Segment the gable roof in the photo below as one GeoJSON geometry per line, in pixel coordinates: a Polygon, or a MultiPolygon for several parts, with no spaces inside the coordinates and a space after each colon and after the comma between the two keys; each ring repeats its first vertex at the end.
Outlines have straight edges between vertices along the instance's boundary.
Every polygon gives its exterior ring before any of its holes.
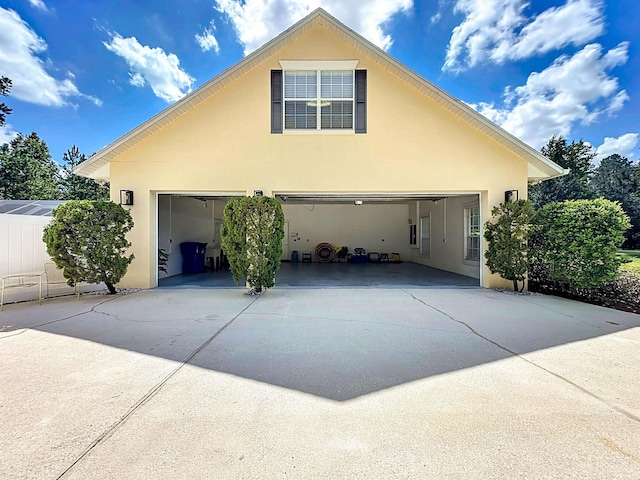
{"type": "Polygon", "coordinates": [[[528,180],[532,182],[549,179],[567,174],[569,170],[564,169],[519,139],[486,118],[468,105],[452,96],[407,67],[323,10],[319,8],[261,47],[184,97],[99,151],[74,169],[74,173],[91,178],[109,180],[109,164],[111,160],[130,148],[136,145],[265,61],[308,31],[317,26],[321,26],[364,54],[381,66],[488,136],[528,162],[528,180]]]}

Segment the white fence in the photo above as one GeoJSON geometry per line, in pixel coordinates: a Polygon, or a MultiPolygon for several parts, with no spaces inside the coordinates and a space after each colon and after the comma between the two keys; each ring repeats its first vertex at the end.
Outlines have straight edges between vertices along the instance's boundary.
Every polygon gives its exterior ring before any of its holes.
{"type": "MultiPolygon", "coordinates": [[[[43,230],[52,217],[26,215],[0,214],[0,276],[13,275],[29,273],[44,273],[44,264],[52,261],[46,252],[46,247],[42,239],[43,230]]],[[[31,287],[27,288],[13,289],[5,291],[5,303],[38,299],[38,287],[31,287]]],[[[73,294],[74,289],[65,285],[56,285],[49,288],[50,296],[73,294]]],[[[83,290],[96,290],[96,285],[84,286],[83,290]]]]}

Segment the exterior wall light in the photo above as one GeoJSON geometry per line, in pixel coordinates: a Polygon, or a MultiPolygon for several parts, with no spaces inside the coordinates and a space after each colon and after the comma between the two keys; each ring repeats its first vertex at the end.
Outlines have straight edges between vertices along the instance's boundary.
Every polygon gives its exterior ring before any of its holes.
{"type": "Polygon", "coordinates": [[[133,194],[134,192],[130,190],[120,190],[120,205],[124,205],[128,206],[133,205],[134,201],[134,196],[133,194]]]}
{"type": "Polygon", "coordinates": [[[505,203],[507,203],[514,202],[518,200],[518,190],[507,190],[509,191],[505,191],[505,203]]]}

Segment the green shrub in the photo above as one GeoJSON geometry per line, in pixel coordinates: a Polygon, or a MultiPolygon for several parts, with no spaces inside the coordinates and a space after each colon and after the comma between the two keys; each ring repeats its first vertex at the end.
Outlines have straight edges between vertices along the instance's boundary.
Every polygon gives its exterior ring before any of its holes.
{"type": "Polygon", "coordinates": [[[522,282],[522,288],[524,288],[524,281],[528,267],[528,240],[530,232],[530,223],[534,213],[532,203],[527,200],[519,200],[515,202],[503,203],[492,209],[492,216],[496,221],[485,223],[484,237],[489,243],[488,248],[485,253],[486,263],[492,273],[501,275],[505,280],[512,280],[514,291],[518,291],[518,282],[522,282]]]}
{"type": "Polygon", "coordinates": [[[68,279],[68,283],[71,287],[78,282],[99,283],[104,282],[112,295],[116,293],[115,285],[125,274],[129,265],[134,258],[133,254],[126,256],[126,250],[132,245],[124,238],[134,225],[129,211],[111,201],[70,200],[53,209],[53,220],[44,228],[43,238],[49,255],[58,268],[63,270],[64,277],[68,279]]]}
{"type": "Polygon", "coordinates": [[[583,288],[567,285],[561,285],[556,282],[547,282],[536,286],[535,290],[542,293],[556,295],[577,300],[584,302],[635,313],[640,313],[640,274],[627,271],[623,266],[617,278],[597,287],[587,288],[583,288]]]}
{"type": "Polygon", "coordinates": [[[624,261],[618,254],[618,248],[624,240],[624,233],[630,226],[629,219],[618,203],[601,198],[594,200],[574,200],[548,204],[536,212],[534,219],[535,233],[530,243],[530,276],[532,285],[544,289],[556,284],[556,288],[588,288],[601,286],[617,278],[619,267],[624,261]]]}
{"type": "Polygon", "coordinates": [[[228,259],[233,277],[238,285],[243,278],[258,294],[264,288],[274,287],[275,281],[275,276],[280,266],[280,259],[282,255],[282,240],[284,233],[284,216],[280,203],[274,198],[261,196],[236,198],[229,201],[225,207],[222,233],[222,247],[228,259]]]}

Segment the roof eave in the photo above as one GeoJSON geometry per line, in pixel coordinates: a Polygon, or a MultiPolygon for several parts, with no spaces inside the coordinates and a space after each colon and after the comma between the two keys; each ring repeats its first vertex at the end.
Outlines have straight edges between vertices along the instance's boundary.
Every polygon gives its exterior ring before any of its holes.
{"type": "Polygon", "coordinates": [[[271,51],[294,34],[313,22],[316,18],[321,17],[349,37],[358,42],[367,50],[369,55],[381,62],[387,62],[392,68],[386,68],[401,77],[407,76],[414,81],[413,86],[421,90],[436,101],[464,119],[473,126],[488,134],[502,145],[521,157],[538,170],[546,175],[545,179],[566,175],[567,171],[463,102],[436,86],[348,27],[319,7],[311,13],[259,48],[202,85],[172,105],[168,107],[101,150],[74,169],[74,173],[93,178],[108,180],[110,160],[128,148],[128,142],[141,141],[158,130],[188,109],[188,105],[195,101],[199,102],[214,94],[218,85],[262,56],[269,57],[275,53],[271,51]],[[452,110],[449,105],[457,107],[458,111],[452,110]]]}

